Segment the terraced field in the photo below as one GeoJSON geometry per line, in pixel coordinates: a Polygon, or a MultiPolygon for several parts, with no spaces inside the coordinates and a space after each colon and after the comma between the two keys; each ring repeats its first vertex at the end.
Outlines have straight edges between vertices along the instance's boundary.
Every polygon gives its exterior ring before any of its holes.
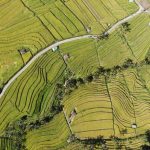
{"type": "Polygon", "coordinates": [[[135,69],[131,69],[119,74],[115,77],[113,77],[109,80],[103,77],[98,80],[96,80],[92,83],[81,87],[74,92],[69,96],[66,97],[64,101],[65,110],[67,114],[68,118],[69,118],[71,112],[76,108],[77,113],[71,125],[73,132],[77,137],[82,139],[92,137],[98,137],[98,135],[102,135],[106,138],[109,138],[112,134],[112,136],[116,136],[122,138],[132,137],[133,136],[142,134],[145,130],[149,129],[150,125],[150,120],[148,119],[150,115],[150,111],[149,109],[150,105],[149,101],[150,95],[149,91],[145,88],[143,83],[139,77],[135,69]],[[133,125],[137,125],[134,129],[133,125]]]}
{"type": "MultiPolygon", "coordinates": [[[[48,101],[52,96],[55,90],[56,81],[59,82],[59,78],[64,75],[66,67],[72,71],[77,77],[84,77],[91,73],[95,72],[99,66],[103,66],[107,68],[110,68],[119,64],[122,64],[125,60],[129,58],[135,61],[137,61],[128,45],[124,40],[121,35],[121,31],[119,30],[111,34],[107,40],[99,40],[99,41],[92,39],[88,39],[71,42],[67,44],[60,45],[60,53],[58,52],[55,53],[50,51],[40,58],[36,60],[36,62],[27,69],[26,72],[21,75],[13,84],[7,91],[3,97],[1,103],[1,110],[2,118],[6,119],[1,119],[3,122],[1,129],[5,127],[11,118],[18,117],[21,116],[18,114],[26,113],[31,115],[40,112],[42,116],[48,109],[52,103],[48,101]],[[69,58],[66,60],[63,58],[65,54],[69,54],[69,58]],[[8,108],[10,112],[5,113],[8,108]],[[12,111],[11,117],[9,115],[12,111]],[[115,60],[111,58],[116,58],[115,60]],[[6,122],[3,120],[7,120],[6,122]]],[[[149,29],[147,28],[142,35],[145,38],[149,29]]],[[[142,47],[148,47],[148,40],[146,43],[144,42],[142,47]]],[[[144,23],[145,27],[149,20],[145,19],[143,25],[144,23]]],[[[139,19],[144,17],[147,18],[147,15],[140,15],[139,19]]],[[[131,22],[131,27],[133,22],[138,18],[136,18],[131,22]]],[[[147,49],[143,49],[145,50],[145,56],[147,53],[147,49]]],[[[131,30],[130,33],[134,32],[137,30],[131,30]]],[[[141,25],[136,26],[139,27],[141,25]]]]}
{"type": "Polygon", "coordinates": [[[12,85],[7,91],[1,100],[0,105],[1,112],[0,114],[1,118],[0,129],[1,133],[8,123],[15,118],[20,114],[27,114],[31,116],[34,114],[44,114],[50,107],[52,103],[53,95],[54,95],[57,82],[61,81],[66,67],[61,57],[58,52],[53,53],[55,52],[50,51],[44,55],[40,58],[23,73],[12,85]]]}
{"type": "Polygon", "coordinates": [[[132,71],[129,73],[125,73],[125,77],[126,83],[133,98],[133,103],[135,111],[135,121],[138,126],[136,132],[136,134],[142,134],[142,133],[146,128],[149,129],[150,127],[150,122],[149,118],[150,112],[149,106],[150,108],[149,95],[150,95],[149,91],[136,71],[132,71]]]}
{"type": "Polygon", "coordinates": [[[9,140],[8,138],[0,137],[0,146],[1,150],[13,150],[15,148],[13,144],[13,141],[9,140]]]}
{"type": "Polygon", "coordinates": [[[68,65],[72,71],[74,73],[78,76],[83,76],[83,77],[95,71],[99,66],[103,66],[107,68],[111,68],[118,65],[119,64],[123,64],[125,60],[129,58],[136,62],[142,61],[148,53],[150,40],[149,38],[145,38],[149,36],[149,15],[145,14],[142,14],[137,17],[131,21],[129,22],[130,26],[130,32],[125,32],[121,28],[111,34],[107,40],[82,40],[68,43],[60,46],[60,49],[63,54],[69,54],[69,59],[66,61],[68,65]]]}
{"type": "Polygon", "coordinates": [[[95,40],[91,39],[88,39],[84,40],[80,40],[73,42],[67,43],[60,46],[60,49],[63,55],[69,54],[69,58],[66,61],[67,64],[71,71],[78,76],[82,76],[83,77],[91,73],[95,72],[100,65],[100,61],[98,57],[96,44],[97,44],[95,40]]]}
{"type": "Polygon", "coordinates": [[[139,69],[138,70],[139,75],[141,79],[144,83],[148,89],[149,91],[150,89],[150,77],[149,79],[150,71],[150,67],[147,65],[145,65],[139,69]]]}
{"type": "MultiPolygon", "coordinates": [[[[129,58],[135,61],[137,61],[132,54],[130,49],[120,36],[120,31],[113,33],[107,40],[103,40],[97,41],[93,39],[80,40],[66,44],[60,45],[60,53],[51,51],[45,54],[40,58],[36,60],[36,62],[32,65],[17,79],[7,91],[3,97],[1,103],[1,110],[2,118],[6,118],[1,120],[3,123],[1,129],[4,129],[10,119],[16,117],[20,114],[26,113],[30,115],[39,113],[41,115],[47,112],[51,105],[51,101],[48,100],[53,98],[53,96],[55,89],[56,82],[59,82],[65,74],[66,68],[70,69],[77,77],[84,77],[90,74],[95,72],[99,66],[103,66],[107,68],[110,68],[119,64],[122,64],[125,60],[129,58]],[[65,54],[69,54],[69,58],[66,60],[63,58],[65,54]],[[9,112],[5,113],[7,109],[12,110],[9,112]],[[11,117],[9,115],[12,111],[11,117]],[[115,61],[112,57],[116,58],[115,61]]],[[[146,33],[147,29],[144,33],[146,33]]]]}
{"type": "Polygon", "coordinates": [[[75,107],[77,110],[77,115],[74,120],[71,126],[73,131],[76,136],[80,138],[91,137],[98,137],[99,135],[103,135],[105,136],[114,134],[113,127],[113,119],[111,102],[109,98],[109,94],[105,95],[106,92],[107,94],[107,88],[105,84],[105,79],[103,78],[98,81],[94,83],[96,84],[88,85],[84,86],[77,90],[67,98],[64,101],[65,110],[68,117],[68,119],[71,112],[75,107]]]}
{"type": "Polygon", "coordinates": [[[0,7],[1,7],[0,12],[1,21],[0,22],[0,40],[1,38],[0,47],[0,51],[2,58],[1,56],[0,63],[1,68],[0,79],[1,77],[0,83],[2,86],[2,83],[7,81],[10,76],[20,69],[20,68],[23,64],[22,60],[18,51],[18,50],[24,48],[22,47],[28,48],[34,53],[43,48],[53,41],[53,37],[51,35],[41,24],[36,17],[33,17],[32,13],[25,9],[20,0],[14,0],[16,1],[11,1],[3,2],[0,7]],[[7,58],[2,56],[4,56],[7,55],[7,58]],[[5,3],[4,5],[2,4],[5,3]]]}
{"type": "Polygon", "coordinates": [[[28,149],[33,150],[39,150],[43,149],[45,150],[54,149],[58,149],[65,146],[67,143],[67,138],[69,137],[70,133],[70,131],[68,127],[63,113],[62,113],[58,115],[51,121],[51,122],[44,126],[36,130],[34,130],[28,133],[27,135],[27,139],[26,144],[28,149]]]}
{"type": "Polygon", "coordinates": [[[145,14],[141,14],[131,21],[130,20],[130,24],[131,32],[126,33],[125,35],[126,39],[128,42],[129,46],[131,49],[134,55],[137,59],[139,61],[143,60],[144,59],[146,54],[147,54],[150,47],[150,38],[146,38],[150,35],[150,31],[149,28],[150,28],[149,24],[150,20],[149,15],[145,14]]]}
{"type": "Polygon", "coordinates": [[[57,50],[51,49],[39,57],[17,77],[8,88],[0,99],[0,137],[0,149],[5,150],[23,150],[15,145],[11,139],[13,127],[13,123],[17,121],[19,127],[23,130],[21,134],[17,128],[17,134],[20,138],[18,144],[22,138],[22,133],[25,138],[22,143],[29,150],[39,150],[74,149],[87,150],[94,145],[88,145],[82,144],[88,139],[94,140],[101,136],[107,140],[105,144],[96,145],[95,149],[103,149],[104,145],[109,149],[118,149],[119,145],[123,149],[140,149],[140,145],[147,144],[144,134],[150,127],[150,90],[149,79],[150,71],[149,62],[145,58],[149,59],[150,39],[150,29],[149,25],[150,19],[150,15],[144,12],[138,15],[127,23],[128,29],[122,25],[109,35],[102,34],[114,24],[123,18],[132,14],[138,10],[138,6],[134,3],[130,3],[126,0],[47,0],[0,0],[0,93],[2,85],[33,56],[53,43],[74,37],[84,35],[89,35],[84,39],[80,39],[67,42],[58,46],[57,50]],[[67,82],[72,79],[76,83],[75,87],[67,88],[67,82]],[[32,53],[26,53],[21,59],[20,50],[28,50],[32,53]],[[101,66],[104,67],[105,73],[100,73],[96,76],[101,66]],[[92,82],[88,81],[89,74],[92,78],[92,82]],[[61,105],[55,107],[55,102],[61,105]],[[47,121],[43,120],[48,117],[51,118],[47,121]],[[131,64],[125,64],[129,61],[131,60],[131,64]],[[114,73],[115,68],[120,68],[114,73]],[[10,131],[5,129],[12,127],[10,131]],[[11,132],[7,136],[6,131],[11,132]],[[138,137],[135,141],[134,137],[138,137]]]}
{"type": "Polygon", "coordinates": [[[33,54],[34,54],[56,41],[68,38],[85,34],[100,34],[108,28],[113,24],[119,20],[135,12],[139,8],[133,3],[129,4],[126,0],[118,1],[120,0],[108,0],[102,1],[92,0],[92,2],[88,0],[81,1],[77,0],[72,0],[65,2],[58,0],[57,1],[53,0],[49,1],[45,0],[42,1],[38,0],[34,1],[28,0],[5,0],[7,1],[2,0],[0,3],[0,19],[1,17],[0,26],[0,53],[2,56],[0,60],[0,87],[2,87],[13,74],[23,66],[23,63],[19,54],[18,50],[25,48],[30,49],[33,54]],[[7,59],[4,57],[7,53],[7,59]]]}
{"type": "Polygon", "coordinates": [[[143,140],[146,140],[142,137],[136,137],[136,138],[124,140],[119,142],[120,141],[110,141],[110,140],[106,142],[107,144],[107,148],[111,150],[118,149],[124,150],[128,149],[132,149],[132,150],[136,149],[137,150],[141,150],[141,145],[146,142],[143,140]]]}

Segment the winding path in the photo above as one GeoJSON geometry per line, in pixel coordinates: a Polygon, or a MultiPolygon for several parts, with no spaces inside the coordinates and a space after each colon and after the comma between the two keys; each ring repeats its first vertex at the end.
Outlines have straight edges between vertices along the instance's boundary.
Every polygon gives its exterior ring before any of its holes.
{"type": "MultiPolygon", "coordinates": [[[[54,47],[58,46],[62,44],[78,40],[83,39],[89,38],[93,38],[93,39],[98,37],[100,35],[82,35],[84,36],[75,37],[63,40],[53,44],[42,50],[33,57],[25,66],[12,77],[4,87],[0,95],[0,99],[5,93],[5,92],[8,88],[22,73],[37,59],[42,55],[54,47]]],[[[144,13],[144,8],[142,7],[138,1],[139,0],[135,0],[136,4],[139,6],[139,10],[135,13],[121,20],[112,26],[109,30],[104,33],[108,34],[107,33],[109,34],[115,30],[117,28],[123,23],[128,21],[134,17],[142,13],[143,11],[144,13]]]]}

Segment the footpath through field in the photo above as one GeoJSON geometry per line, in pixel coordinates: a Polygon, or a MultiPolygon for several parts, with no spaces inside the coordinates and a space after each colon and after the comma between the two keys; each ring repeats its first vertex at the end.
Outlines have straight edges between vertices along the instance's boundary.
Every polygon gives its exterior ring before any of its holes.
{"type": "MultiPolygon", "coordinates": [[[[54,47],[58,46],[62,44],[78,40],[83,39],[89,38],[93,38],[93,39],[98,37],[100,35],[82,35],[84,36],[75,37],[63,40],[55,43],[42,50],[38,53],[19,71],[10,79],[4,87],[0,95],[0,99],[4,94],[5,92],[8,88],[13,82],[14,81],[30,66],[33,62],[45,53],[54,47]]],[[[136,4],[139,6],[139,10],[133,14],[119,21],[115,24],[107,31],[104,33],[108,34],[106,33],[110,34],[112,32],[121,25],[121,24],[126,22],[138,15],[142,13],[143,11],[144,13],[144,9],[138,1],[139,0],[135,0],[136,4]]]]}

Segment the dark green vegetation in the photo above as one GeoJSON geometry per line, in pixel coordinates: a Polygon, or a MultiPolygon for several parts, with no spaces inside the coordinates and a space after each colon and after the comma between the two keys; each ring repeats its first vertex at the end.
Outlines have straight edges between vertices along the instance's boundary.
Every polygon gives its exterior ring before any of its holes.
{"type": "Polygon", "coordinates": [[[0,137],[0,149],[3,150],[14,150],[15,148],[14,141],[12,139],[4,137],[0,137]]]}

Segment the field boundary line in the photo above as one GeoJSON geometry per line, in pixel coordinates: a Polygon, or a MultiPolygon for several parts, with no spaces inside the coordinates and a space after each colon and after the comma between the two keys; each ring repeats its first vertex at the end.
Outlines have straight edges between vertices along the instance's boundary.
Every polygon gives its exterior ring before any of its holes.
{"type": "Polygon", "coordinates": [[[64,116],[69,128],[72,135],[73,135],[73,132],[69,122],[68,121],[66,113],[63,107],[63,110],[64,116]]]}

